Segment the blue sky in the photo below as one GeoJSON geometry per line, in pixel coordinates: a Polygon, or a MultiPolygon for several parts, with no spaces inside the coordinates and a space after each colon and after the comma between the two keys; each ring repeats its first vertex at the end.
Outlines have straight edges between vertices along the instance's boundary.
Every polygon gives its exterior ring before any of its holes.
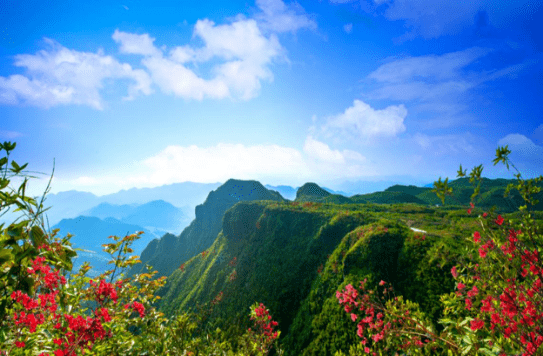
{"type": "MultiPolygon", "coordinates": [[[[74,189],[102,195],[133,187],[151,187],[178,182],[223,182],[230,178],[259,180],[264,184],[298,186],[310,181],[334,189],[342,182],[393,180],[407,184],[427,184],[441,177],[455,178],[459,164],[469,169],[483,163],[483,176],[512,178],[503,166],[491,166],[497,146],[509,145],[513,162],[527,179],[543,174],[543,52],[543,7],[540,1],[361,0],[333,0],[284,2],[280,0],[190,2],[186,1],[52,1],[22,1],[6,2],[0,12],[0,141],[15,141],[18,145],[13,156],[19,163],[28,162],[32,170],[50,174],[55,160],[52,192],[74,189]]],[[[30,184],[35,195],[45,186],[45,177],[30,184]]]]}

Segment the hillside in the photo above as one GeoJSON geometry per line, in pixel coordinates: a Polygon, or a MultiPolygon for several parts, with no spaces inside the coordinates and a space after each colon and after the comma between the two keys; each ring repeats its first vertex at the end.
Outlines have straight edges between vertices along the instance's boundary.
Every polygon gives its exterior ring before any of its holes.
{"type": "MultiPolygon", "coordinates": [[[[246,194],[227,192],[248,182],[236,181],[211,193],[197,211],[197,218],[179,237],[169,234],[151,242],[142,255],[142,260],[151,261],[161,268],[160,275],[168,275],[167,284],[158,292],[162,299],[158,307],[169,316],[205,305],[213,311],[207,325],[211,330],[218,327],[229,333],[237,333],[250,326],[246,318],[246,309],[256,301],[264,303],[279,323],[282,344],[288,355],[331,355],[337,350],[347,351],[357,341],[355,329],[335,298],[335,292],[349,283],[355,284],[366,277],[374,285],[382,279],[392,283],[397,294],[417,303],[439,331],[437,321],[441,315],[440,295],[454,291],[450,268],[459,261],[475,257],[462,255],[464,240],[477,228],[476,213],[468,214],[467,209],[473,189],[465,180],[452,181],[456,186],[455,197],[466,205],[448,205],[436,207],[422,198],[431,193],[431,188],[396,185],[383,192],[360,195],[349,198],[328,192],[312,182],[299,187],[294,203],[280,199],[273,201],[242,201],[246,194]],[[197,253],[182,252],[175,263],[170,263],[169,270],[160,264],[160,255],[175,260],[170,251],[185,251],[190,250],[197,253]],[[230,203],[221,205],[224,209],[211,209],[211,202],[218,200],[217,194],[230,203]],[[213,238],[211,229],[203,230],[203,216],[209,218],[217,235],[213,238]],[[220,303],[212,307],[209,303],[213,300],[220,303]],[[182,249],[181,240],[189,247],[182,249]]],[[[507,210],[521,202],[502,198],[507,180],[488,183],[489,188],[483,187],[477,208],[497,203],[499,211],[507,210]]],[[[541,221],[543,213],[535,212],[541,221]]]]}
{"type": "Polygon", "coordinates": [[[231,179],[215,190],[210,192],[203,204],[196,206],[195,212],[196,218],[177,236],[168,233],[160,239],[152,242],[143,251],[140,259],[142,263],[136,265],[129,271],[128,276],[144,271],[145,263],[151,266],[159,272],[156,277],[168,276],[184,262],[208,248],[216,238],[222,227],[222,219],[225,212],[239,201],[265,200],[284,201],[279,193],[267,189],[258,182],[254,181],[244,181],[231,179]]]}
{"type": "Polygon", "coordinates": [[[345,205],[289,202],[256,202],[239,202],[224,213],[220,232],[211,246],[175,269],[159,293],[162,298],[160,309],[170,317],[180,310],[192,310],[219,297],[220,303],[214,307],[210,324],[233,333],[249,326],[245,315],[250,305],[256,301],[264,303],[278,322],[282,341],[288,355],[327,355],[339,350],[348,351],[349,346],[357,342],[355,327],[336,300],[335,293],[349,283],[356,284],[366,277],[373,286],[382,279],[392,283],[397,293],[419,304],[422,310],[435,324],[440,316],[439,295],[453,291],[454,284],[450,272],[453,262],[464,258],[461,254],[463,241],[477,226],[475,214],[469,214],[463,209],[426,207],[409,204],[394,205],[366,204],[345,205]],[[428,232],[423,234],[412,230],[412,227],[428,232]]]}

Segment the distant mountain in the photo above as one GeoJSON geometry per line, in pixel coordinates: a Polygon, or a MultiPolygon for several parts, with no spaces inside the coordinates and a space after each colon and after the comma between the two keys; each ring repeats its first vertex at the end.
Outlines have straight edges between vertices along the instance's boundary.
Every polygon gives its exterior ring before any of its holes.
{"type": "MultiPolygon", "coordinates": [[[[267,189],[276,191],[280,193],[283,198],[290,200],[295,200],[296,198],[296,194],[300,187],[293,188],[293,187],[281,185],[282,186],[278,186],[264,185],[267,189]]],[[[342,191],[335,191],[331,189],[324,187],[323,188],[324,190],[332,194],[340,194],[344,196],[348,196],[348,193],[346,193],[342,191]]]]}
{"type": "Polygon", "coordinates": [[[328,196],[332,194],[325,190],[320,187],[315,183],[306,183],[296,191],[296,201],[302,201],[307,198],[309,200],[314,197],[319,198],[323,198],[328,196]]]}
{"type": "MultiPolygon", "coordinates": [[[[152,188],[133,188],[102,196],[97,196],[91,193],[72,190],[53,194],[48,194],[44,203],[44,208],[51,207],[46,213],[51,226],[56,224],[63,219],[74,218],[79,216],[102,203],[107,203],[113,205],[130,205],[135,204],[139,205],[158,200],[162,200],[171,204],[175,207],[181,207],[190,222],[194,217],[194,209],[196,205],[202,202],[210,191],[221,185],[220,183],[205,183],[183,182],[152,188]]],[[[15,218],[19,216],[15,214],[11,214],[0,219],[0,222],[10,222],[15,218]]]]}
{"type": "Polygon", "coordinates": [[[115,218],[120,220],[130,214],[139,204],[132,204],[116,205],[105,202],[97,205],[92,208],[85,211],[81,213],[81,215],[88,216],[93,216],[102,219],[109,217],[115,218]]]}
{"type": "Polygon", "coordinates": [[[214,241],[221,229],[223,216],[226,210],[241,201],[265,200],[286,201],[278,192],[266,189],[262,184],[256,181],[247,181],[231,179],[210,193],[203,204],[196,206],[195,213],[196,217],[189,226],[185,228],[179,236],[168,234],[156,241],[152,241],[141,254],[140,259],[142,263],[135,266],[130,270],[129,275],[142,272],[145,264],[150,264],[158,273],[156,277],[169,275],[185,261],[207,249],[214,241]]]}
{"type": "Polygon", "coordinates": [[[282,185],[278,186],[264,185],[267,189],[276,191],[280,193],[283,198],[290,200],[294,200],[296,195],[296,192],[299,187],[294,188],[289,186],[282,185]]]}
{"type": "Polygon", "coordinates": [[[114,240],[107,238],[112,235],[123,237],[128,234],[132,234],[138,231],[143,231],[144,233],[132,246],[134,251],[132,255],[140,255],[145,247],[153,239],[159,237],[150,231],[138,225],[124,223],[114,218],[106,218],[104,221],[96,217],[81,216],[71,219],[64,219],[51,228],[59,228],[63,237],[68,233],[73,235],[70,240],[75,248],[81,248],[86,251],[78,251],[78,255],[74,262],[74,266],[72,271],[77,272],[84,261],[88,261],[93,269],[89,273],[90,276],[96,276],[112,267],[112,265],[107,264],[111,257],[104,252],[102,244],[114,243],[114,240]]]}
{"type": "Polygon", "coordinates": [[[82,213],[82,215],[89,216],[95,216],[103,219],[107,217],[113,217],[125,223],[140,225],[152,231],[159,230],[174,233],[180,233],[185,227],[189,225],[192,219],[189,213],[189,207],[177,208],[171,204],[162,200],[157,200],[141,205],[135,204],[115,205],[107,203],[102,203],[82,213]]]}

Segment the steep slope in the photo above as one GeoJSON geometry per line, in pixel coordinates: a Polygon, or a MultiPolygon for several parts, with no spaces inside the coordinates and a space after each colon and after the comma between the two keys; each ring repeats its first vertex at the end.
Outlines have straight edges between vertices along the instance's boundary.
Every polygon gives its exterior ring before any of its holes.
{"type": "Polygon", "coordinates": [[[454,285],[450,272],[453,261],[457,263],[461,251],[460,242],[476,225],[475,216],[465,212],[407,205],[349,204],[345,205],[291,202],[239,202],[224,214],[221,231],[212,245],[204,252],[191,258],[169,276],[166,285],[159,292],[161,299],[160,309],[168,316],[204,305],[211,310],[210,328],[220,327],[227,334],[242,333],[249,326],[246,316],[249,306],[256,301],[264,303],[278,322],[286,355],[333,355],[336,350],[349,351],[349,346],[359,343],[355,326],[336,299],[335,292],[349,283],[357,286],[359,281],[368,278],[370,286],[382,279],[394,284],[396,293],[407,297],[418,304],[434,324],[440,312],[439,295],[453,291],[454,285]],[[429,231],[424,238],[408,227],[429,231]]]}
{"type": "Polygon", "coordinates": [[[203,204],[196,206],[195,212],[196,218],[183,231],[179,236],[166,235],[156,243],[149,244],[144,251],[140,259],[142,263],[135,266],[130,270],[129,275],[144,271],[144,265],[148,264],[158,271],[157,277],[169,275],[184,262],[208,248],[214,241],[221,229],[223,216],[226,211],[235,204],[240,201],[267,200],[280,201],[284,200],[279,193],[268,190],[257,181],[246,181],[230,179],[214,191],[210,192],[203,204]]]}

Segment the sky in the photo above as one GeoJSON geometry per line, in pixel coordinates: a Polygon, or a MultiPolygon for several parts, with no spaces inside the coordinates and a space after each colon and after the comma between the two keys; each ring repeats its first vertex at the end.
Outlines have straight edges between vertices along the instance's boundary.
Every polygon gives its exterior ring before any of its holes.
{"type": "Polygon", "coordinates": [[[496,1],[404,0],[303,0],[292,2],[279,0],[233,1],[52,1],[7,0],[0,4],[0,140],[18,143],[10,157],[29,168],[39,179],[30,182],[29,192],[40,194],[54,170],[50,192],[77,190],[103,195],[134,187],[152,187],[187,181],[206,183],[224,182],[230,178],[256,180],[263,184],[299,186],[309,181],[333,189],[347,182],[391,181],[422,186],[445,176],[454,179],[460,164],[468,170],[483,163],[483,177],[512,178],[516,171],[492,163],[497,147],[509,145],[510,159],[525,179],[543,175],[543,3],[539,0],[496,1]]]}

